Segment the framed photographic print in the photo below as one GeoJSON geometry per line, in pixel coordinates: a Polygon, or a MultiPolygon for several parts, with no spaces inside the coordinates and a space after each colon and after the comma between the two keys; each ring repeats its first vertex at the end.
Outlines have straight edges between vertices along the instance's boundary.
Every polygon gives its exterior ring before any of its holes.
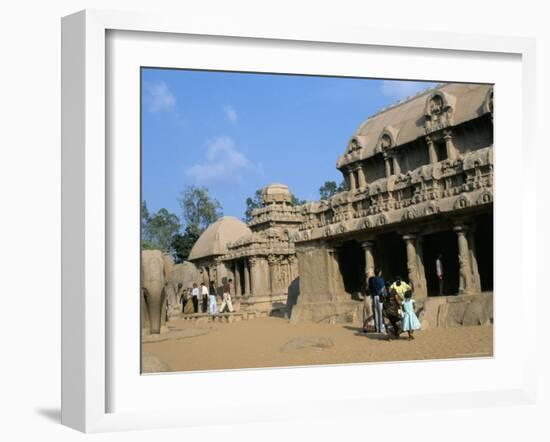
{"type": "Polygon", "coordinates": [[[354,29],[228,24],[222,27],[197,20],[180,23],[170,18],[87,10],[63,19],[63,423],[83,431],[196,425],[360,413],[392,401],[395,396],[410,397],[421,410],[532,401],[534,377],[530,339],[536,328],[521,302],[535,284],[527,278],[527,254],[534,245],[532,194],[518,184],[533,160],[531,131],[534,94],[533,43],[528,39],[354,29]],[[358,382],[363,378],[401,377],[406,367],[406,377],[398,384],[358,382]],[[519,293],[509,283],[511,268],[525,284],[519,293]],[[517,324],[525,324],[525,335],[514,334],[517,324]]]}

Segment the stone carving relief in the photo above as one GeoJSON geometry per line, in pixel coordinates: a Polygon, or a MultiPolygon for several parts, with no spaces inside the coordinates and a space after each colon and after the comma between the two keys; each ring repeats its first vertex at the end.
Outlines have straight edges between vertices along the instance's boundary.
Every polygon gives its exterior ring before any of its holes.
{"type": "Polygon", "coordinates": [[[478,205],[491,203],[493,200],[493,194],[490,192],[486,190],[484,190],[479,196],[476,202],[478,205]]]}
{"type": "Polygon", "coordinates": [[[470,199],[465,195],[460,195],[455,201],[453,207],[455,210],[462,209],[469,207],[471,203],[470,199]]]}
{"type": "Polygon", "coordinates": [[[443,129],[452,125],[452,108],[451,97],[441,92],[437,92],[428,97],[425,110],[425,131],[427,134],[433,132],[443,129]]]}

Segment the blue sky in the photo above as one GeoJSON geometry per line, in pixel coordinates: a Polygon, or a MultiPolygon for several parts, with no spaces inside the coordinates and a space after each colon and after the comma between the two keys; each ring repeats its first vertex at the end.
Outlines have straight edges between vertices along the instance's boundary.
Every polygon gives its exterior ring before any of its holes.
{"type": "Polygon", "coordinates": [[[245,210],[245,200],[261,187],[274,182],[286,183],[299,199],[318,200],[318,188],[327,180],[341,181],[341,175],[335,167],[336,160],[344,151],[348,141],[357,128],[368,116],[389,105],[434,85],[434,83],[367,79],[173,70],[142,68],[142,194],[151,212],[165,208],[182,218],[177,198],[186,185],[205,186],[222,205],[224,214],[241,218],[245,210]]]}

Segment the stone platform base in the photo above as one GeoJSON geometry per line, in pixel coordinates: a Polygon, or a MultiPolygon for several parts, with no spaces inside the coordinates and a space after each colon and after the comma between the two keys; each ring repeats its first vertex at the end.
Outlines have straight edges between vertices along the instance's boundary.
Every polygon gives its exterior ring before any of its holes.
{"type": "Polygon", "coordinates": [[[492,292],[485,292],[480,294],[470,295],[445,296],[437,297],[430,297],[417,301],[417,313],[424,329],[440,327],[472,326],[475,325],[487,325],[493,323],[493,296],[492,292]]]}
{"type": "Polygon", "coordinates": [[[363,301],[343,301],[339,302],[318,302],[312,303],[296,304],[292,309],[290,320],[291,323],[330,323],[330,324],[359,322],[363,322],[363,301]]]}
{"type": "Polygon", "coordinates": [[[228,323],[237,322],[262,317],[268,317],[270,312],[258,311],[240,311],[238,312],[217,314],[215,315],[211,315],[207,313],[187,314],[182,315],[172,319],[178,319],[194,323],[207,323],[211,322],[228,323]]]}
{"type": "Polygon", "coordinates": [[[248,297],[244,297],[240,298],[241,310],[244,311],[253,311],[268,312],[268,313],[285,311],[286,309],[288,295],[285,292],[280,294],[266,295],[256,295],[248,297]]]}

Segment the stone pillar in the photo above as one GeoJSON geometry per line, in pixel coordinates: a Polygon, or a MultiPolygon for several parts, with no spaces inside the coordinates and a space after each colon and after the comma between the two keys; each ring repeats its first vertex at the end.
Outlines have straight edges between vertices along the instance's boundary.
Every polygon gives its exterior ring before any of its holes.
{"type": "Polygon", "coordinates": [[[391,175],[391,168],[390,161],[392,161],[392,159],[389,155],[385,153],[384,156],[385,165],[386,173],[386,177],[390,177],[391,175]]]}
{"type": "Polygon", "coordinates": [[[244,296],[250,296],[250,273],[249,268],[248,259],[244,259],[244,296]]]}
{"type": "Polygon", "coordinates": [[[250,293],[252,296],[255,295],[256,287],[257,283],[255,275],[256,271],[257,258],[255,257],[249,257],[248,261],[250,269],[249,268],[250,282],[250,293]]]}
{"type": "Polygon", "coordinates": [[[418,234],[416,241],[417,266],[417,270],[419,285],[419,289],[414,293],[417,298],[423,297],[427,297],[427,283],[425,275],[425,270],[423,260],[423,236],[418,234]]]}
{"type": "Polygon", "coordinates": [[[450,130],[446,130],[443,137],[445,141],[447,156],[448,160],[455,160],[457,156],[456,151],[456,149],[454,145],[452,137],[452,133],[450,130]]]}
{"type": "Polygon", "coordinates": [[[462,224],[454,226],[454,229],[457,234],[459,257],[459,294],[468,294],[473,292],[473,285],[471,265],[470,258],[470,254],[467,237],[467,227],[462,224]]]}
{"type": "Polygon", "coordinates": [[[357,183],[356,183],[354,171],[350,168],[348,171],[349,175],[350,190],[353,191],[355,191],[357,187],[357,183]]]}
{"type": "Polygon", "coordinates": [[[422,286],[419,279],[418,274],[418,266],[417,262],[418,260],[416,248],[416,236],[412,234],[408,234],[403,236],[406,244],[407,264],[408,274],[409,281],[413,289],[415,294],[421,295],[422,291],[422,286]]]}
{"type": "Polygon", "coordinates": [[[474,229],[470,226],[467,236],[470,253],[470,257],[472,274],[472,279],[475,292],[481,292],[481,284],[478,266],[476,248],[475,244],[474,229]]]}
{"type": "Polygon", "coordinates": [[[276,271],[277,259],[275,255],[269,255],[268,258],[269,271],[270,279],[270,293],[273,294],[277,292],[276,281],[276,271]]]}
{"type": "Polygon", "coordinates": [[[240,263],[239,261],[235,261],[235,269],[234,273],[235,277],[235,281],[234,285],[235,289],[235,296],[239,297],[242,295],[241,284],[240,263]]]}
{"type": "Polygon", "coordinates": [[[361,189],[365,189],[366,187],[366,178],[364,169],[362,165],[359,165],[357,169],[358,175],[358,182],[359,180],[358,187],[361,189]]]}
{"type": "Polygon", "coordinates": [[[428,151],[429,155],[430,163],[433,164],[437,163],[438,161],[437,155],[434,143],[431,137],[426,137],[426,141],[428,146],[428,151]]]}
{"type": "Polygon", "coordinates": [[[365,255],[365,273],[367,280],[374,275],[375,263],[373,254],[374,242],[370,241],[366,241],[360,244],[363,247],[365,255]]]}
{"type": "Polygon", "coordinates": [[[394,167],[394,174],[399,174],[401,170],[400,167],[399,162],[397,156],[397,154],[393,154],[395,155],[392,155],[392,159],[394,167]]]}
{"type": "Polygon", "coordinates": [[[297,260],[296,256],[292,255],[289,255],[288,258],[290,270],[290,282],[292,283],[297,276],[298,273],[296,268],[297,264],[297,260]]]}

